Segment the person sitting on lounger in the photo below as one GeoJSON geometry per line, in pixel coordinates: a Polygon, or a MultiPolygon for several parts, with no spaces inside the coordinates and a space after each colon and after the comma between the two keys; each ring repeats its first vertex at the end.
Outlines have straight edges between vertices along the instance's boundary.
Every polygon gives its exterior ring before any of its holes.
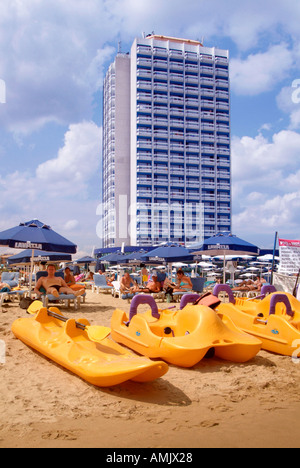
{"type": "Polygon", "coordinates": [[[84,289],[85,289],[85,285],[79,284],[81,283],[76,283],[75,277],[73,275],[69,267],[67,267],[65,268],[64,279],[68,287],[72,289],[72,291],[78,291],[84,289]]]}
{"type": "Polygon", "coordinates": [[[132,290],[135,292],[153,293],[157,293],[161,291],[161,284],[158,280],[157,278],[157,274],[154,270],[154,272],[152,272],[152,279],[148,281],[146,287],[139,287],[138,285],[132,290]]]}
{"type": "Polygon", "coordinates": [[[34,289],[34,293],[36,293],[37,297],[41,296],[40,288],[44,287],[46,294],[50,294],[58,298],[60,294],[71,294],[77,296],[83,295],[85,293],[85,289],[83,288],[77,291],[72,290],[67,284],[63,278],[55,276],[56,269],[55,265],[49,264],[47,270],[48,276],[42,277],[38,280],[34,289]]]}
{"type": "Polygon", "coordinates": [[[131,293],[133,290],[134,286],[134,282],[127,271],[126,271],[122,278],[121,277],[120,286],[120,292],[123,294],[131,293]]]}
{"type": "Polygon", "coordinates": [[[177,284],[175,288],[174,287],[174,292],[188,292],[192,290],[193,286],[191,280],[188,276],[186,276],[182,270],[178,270],[177,273],[177,284]]]}
{"type": "Polygon", "coordinates": [[[66,267],[65,270],[64,275],[64,279],[67,285],[70,286],[75,284],[76,283],[75,278],[71,272],[71,271],[69,267],[66,267]]]}

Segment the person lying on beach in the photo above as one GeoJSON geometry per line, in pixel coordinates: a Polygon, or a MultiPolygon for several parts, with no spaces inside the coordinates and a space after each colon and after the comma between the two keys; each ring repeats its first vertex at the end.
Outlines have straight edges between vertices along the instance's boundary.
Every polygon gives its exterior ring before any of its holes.
{"type": "Polygon", "coordinates": [[[239,286],[232,289],[234,291],[261,291],[262,283],[260,279],[258,277],[255,281],[249,280],[241,282],[239,286]]]}
{"type": "Polygon", "coordinates": [[[134,292],[155,293],[160,292],[162,288],[161,287],[161,283],[158,281],[156,272],[153,272],[152,275],[152,280],[148,281],[148,282],[145,287],[141,287],[137,285],[137,286],[133,288],[133,292],[134,292]]]}
{"type": "Polygon", "coordinates": [[[75,291],[69,287],[63,278],[55,276],[56,269],[54,265],[48,265],[47,269],[48,277],[42,277],[38,280],[34,289],[34,294],[35,292],[38,298],[43,294],[40,292],[40,288],[44,288],[47,294],[51,294],[58,298],[60,294],[71,294],[77,296],[83,295],[85,293],[85,289],[83,288],[77,291],[75,291]]]}

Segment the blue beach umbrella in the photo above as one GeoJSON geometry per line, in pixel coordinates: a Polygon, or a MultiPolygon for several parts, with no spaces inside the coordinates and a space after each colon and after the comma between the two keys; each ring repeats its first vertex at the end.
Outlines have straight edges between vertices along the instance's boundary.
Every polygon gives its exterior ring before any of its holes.
{"type": "MultiPolygon", "coordinates": [[[[26,249],[32,249],[31,265],[32,265],[31,269],[33,271],[33,264],[34,258],[33,254],[34,250],[43,250],[49,252],[59,252],[73,254],[77,252],[77,246],[51,229],[52,228],[36,219],[23,223],[21,223],[17,226],[7,230],[0,232],[0,245],[4,245],[11,248],[26,249]]],[[[30,285],[29,294],[31,294],[32,275],[32,271],[31,272],[30,279],[30,285]]]]}
{"type": "Polygon", "coordinates": [[[9,265],[24,263],[30,263],[33,255],[34,262],[49,261],[71,261],[73,257],[69,254],[66,254],[58,252],[50,252],[38,250],[32,251],[30,248],[29,250],[25,250],[15,255],[8,258],[7,261],[9,265]]]}
{"type": "Polygon", "coordinates": [[[79,263],[85,264],[88,263],[96,263],[96,259],[92,257],[88,256],[84,256],[86,257],[83,257],[79,259],[78,259],[74,261],[78,264],[79,263]]]}
{"type": "Polygon", "coordinates": [[[143,258],[142,258],[146,253],[146,251],[144,250],[139,250],[141,251],[134,252],[128,255],[127,254],[125,258],[124,256],[123,262],[124,264],[135,265],[139,265],[144,262],[143,258]]]}
{"type": "Polygon", "coordinates": [[[100,258],[101,263],[106,263],[115,264],[115,265],[123,263],[123,262],[126,257],[122,252],[118,251],[119,252],[115,252],[100,258]]]}
{"type": "Polygon", "coordinates": [[[48,252],[60,252],[74,254],[77,250],[77,246],[51,229],[51,227],[37,220],[33,220],[25,223],[20,223],[20,225],[4,231],[0,232],[0,245],[4,245],[12,248],[27,249],[33,249],[44,250],[48,252]]]}
{"type": "Polygon", "coordinates": [[[158,247],[150,251],[142,256],[142,260],[152,262],[150,261],[172,263],[183,261],[181,262],[193,262],[193,256],[190,252],[190,250],[185,247],[179,245],[173,244],[175,245],[170,245],[158,247]]]}
{"type": "Polygon", "coordinates": [[[226,255],[245,255],[258,256],[261,250],[256,246],[246,241],[241,239],[234,235],[228,232],[221,232],[216,234],[216,235],[205,240],[203,244],[198,246],[198,249],[196,245],[193,249],[193,254],[204,254],[212,256],[223,255],[224,257],[224,277],[223,279],[225,284],[225,263],[226,255]]]}

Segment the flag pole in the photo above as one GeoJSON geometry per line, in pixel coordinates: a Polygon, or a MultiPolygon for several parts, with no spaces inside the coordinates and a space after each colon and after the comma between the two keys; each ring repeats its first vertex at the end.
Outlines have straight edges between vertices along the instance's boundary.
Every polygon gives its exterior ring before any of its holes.
{"type": "Polygon", "coordinates": [[[276,248],[277,242],[278,232],[276,232],[275,235],[274,247],[273,252],[273,258],[272,263],[271,278],[270,283],[272,286],[273,282],[273,275],[274,271],[275,259],[276,248]]]}

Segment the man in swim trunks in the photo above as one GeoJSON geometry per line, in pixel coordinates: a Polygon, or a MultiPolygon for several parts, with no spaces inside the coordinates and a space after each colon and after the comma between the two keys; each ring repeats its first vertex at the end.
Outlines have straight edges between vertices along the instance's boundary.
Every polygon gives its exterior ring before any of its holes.
{"type": "Polygon", "coordinates": [[[128,271],[125,271],[125,273],[123,277],[121,278],[120,287],[120,291],[122,294],[126,294],[132,292],[134,286],[134,282],[130,276],[128,271]]]}
{"type": "Polygon", "coordinates": [[[55,266],[50,264],[47,268],[48,277],[41,277],[37,282],[34,291],[37,295],[37,298],[41,296],[40,288],[43,287],[47,294],[51,294],[58,298],[60,294],[71,294],[77,296],[82,296],[85,292],[85,288],[77,291],[72,290],[66,283],[63,278],[55,276],[56,269],[55,266]]]}
{"type": "Polygon", "coordinates": [[[147,283],[146,287],[142,287],[136,286],[133,291],[134,292],[154,293],[157,293],[161,291],[161,284],[158,280],[157,275],[156,271],[152,272],[152,279],[147,283]]]}

